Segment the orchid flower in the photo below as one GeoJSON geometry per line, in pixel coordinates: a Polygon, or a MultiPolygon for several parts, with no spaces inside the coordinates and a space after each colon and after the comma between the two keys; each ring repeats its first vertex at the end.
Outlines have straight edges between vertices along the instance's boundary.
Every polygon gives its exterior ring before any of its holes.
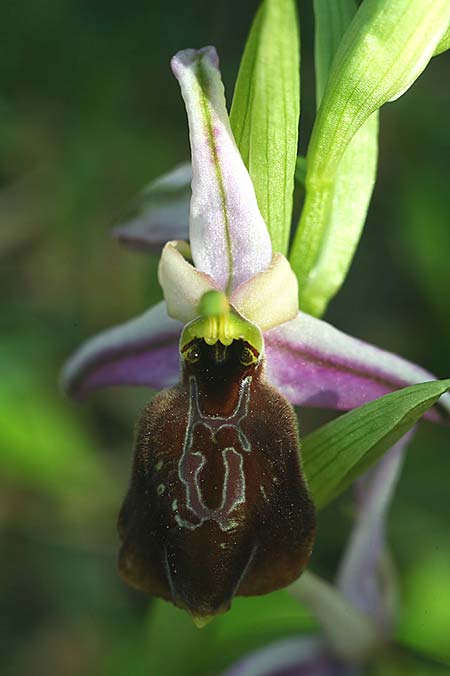
{"type": "MultiPolygon", "coordinates": [[[[216,52],[210,47],[199,50],[185,50],[172,59],[172,68],[180,83],[189,119],[192,158],[192,198],[190,204],[189,230],[185,228],[189,241],[167,241],[159,263],[159,279],[165,299],[139,317],[104,332],[83,344],[66,364],[63,375],[64,389],[74,398],[82,398],[94,390],[115,385],[146,386],[157,390],[175,384],[179,377],[179,342],[184,325],[199,316],[199,304],[205,293],[212,291],[223,292],[235,310],[259,328],[264,337],[266,368],[269,381],[295,405],[349,410],[404,386],[435,379],[434,375],[414,363],[342,332],[324,321],[298,310],[298,286],[296,277],[284,255],[272,251],[270,236],[260,213],[251,180],[236,146],[228,119],[216,52]]],[[[162,217],[157,213],[155,221],[117,230],[120,238],[149,248],[155,248],[172,230],[158,232],[162,217]]],[[[153,187],[181,187],[189,181],[190,173],[184,166],[153,187]]],[[[172,225],[178,233],[183,228],[179,214],[172,225]]]]}
{"type": "MultiPolygon", "coordinates": [[[[216,54],[212,47],[197,51],[187,50],[173,59],[173,69],[180,82],[189,117],[192,159],[192,194],[188,234],[187,213],[185,232],[190,241],[168,241],[164,247],[159,266],[159,279],[165,299],[137,318],[102,333],[83,344],[66,364],[63,375],[63,387],[73,397],[82,398],[94,390],[115,385],[146,386],[157,390],[175,384],[179,377],[179,341],[184,324],[196,318],[200,301],[207,291],[223,291],[234,309],[260,329],[264,337],[267,375],[270,382],[295,405],[348,410],[404,386],[434,379],[433,374],[401,357],[346,334],[322,320],[298,310],[297,279],[285,257],[272,250],[270,237],[259,210],[251,180],[234,142],[228,119],[216,54]]],[[[169,227],[160,231],[162,213],[156,213],[154,222],[133,222],[130,232],[122,227],[117,231],[122,239],[153,248],[172,232],[169,227]]],[[[190,172],[184,167],[154,184],[153,191],[180,189],[189,182],[190,172]]],[[[183,228],[180,211],[172,224],[178,234],[183,228]]]]}
{"type": "MultiPolygon", "coordinates": [[[[105,332],[85,343],[66,364],[63,376],[64,388],[78,399],[97,389],[113,385],[141,385],[156,389],[167,388],[149,404],[138,426],[133,479],[118,522],[123,545],[120,560],[122,576],[134,585],[186,608],[201,626],[215,614],[228,609],[234,594],[259,594],[291,584],[307,565],[315,532],[314,510],[297,456],[297,430],[291,404],[349,410],[402,387],[434,379],[433,375],[407,360],[345,334],[320,319],[298,310],[298,280],[285,256],[272,249],[271,238],[259,207],[252,181],[236,145],[229,122],[215,48],[181,51],[172,59],[172,69],[180,85],[188,116],[192,159],[192,190],[187,241],[169,240],[163,248],[159,266],[159,279],[165,299],[140,317],[105,332]],[[204,450],[225,430],[220,467],[204,450]],[[184,450],[177,464],[171,460],[169,451],[176,444],[184,450]],[[255,446],[261,455],[248,462],[242,458],[255,446]],[[172,480],[176,473],[182,490],[175,489],[172,480]],[[203,467],[216,463],[213,469],[203,472],[203,467]]],[[[384,516],[383,508],[369,529],[356,530],[348,560],[339,576],[342,593],[353,603],[348,586],[348,571],[354,566],[355,577],[379,560],[384,516]],[[367,557],[367,532],[377,533],[377,552],[367,557]]],[[[168,215],[163,209],[150,227],[137,220],[130,229],[122,227],[117,232],[122,239],[156,246],[164,235],[170,239],[171,228],[156,229],[168,215]]],[[[183,186],[191,174],[185,167],[147,190],[149,200],[176,183],[180,202],[172,225],[177,237],[183,230],[183,186]]],[[[369,607],[377,606],[379,596],[367,594],[369,607]]],[[[440,420],[438,411],[430,411],[429,419],[440,420]]]]}

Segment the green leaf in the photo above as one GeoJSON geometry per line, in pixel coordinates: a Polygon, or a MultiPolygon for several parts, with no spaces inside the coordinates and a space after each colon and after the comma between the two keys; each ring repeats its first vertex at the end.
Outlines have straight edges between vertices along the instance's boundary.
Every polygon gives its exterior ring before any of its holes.
{"type": "Polygon", "coordinates": [[[308,167],[311,180],[323,182],[332,178],[345,149],[356,131],[372,113],[384,103],[397,98],[406,91],[425,68],[450,21],[450,3],[446,0],[435,0],[431,3],[425,3],[421,0],[364,0],[343,38],[336,55],[313,132],[308,152],[308,167]]]}
{"type": "Polygon", "coordinates": [[[231,124],[239,149],[253,181],[260,210],[269,230],[274,250],[285,254],[287,250],[291,225],[295,166],[296,162],[300,108],[299,67],[300,59],[298,25],[294,0],[264,0],[256,15],[247,41],[238,75],[230,116],[231,124]]]}
{"type": "MultiPolygon", "coordinates": [[[[358,131],[350,142],[339,164],[330,196],[331,206],[323,223],[318,227],[323,227],[323,234],[318,246],[316,261],[304,283],[300,296],[300,306],[303,311],[318,317],[323,315],[329,302],[340,289],[346,277],[362,233],[375,184],[378,154],[378,112],[375,112],[358,131]]],[[[302,229],[302,222],[296,243],[299,254],[309,245],[308,229],[302,229]]],[[[302,266],[302,259],[293,255],[291,261],[295,269],[302,266]]],[[[304,212],[305,218],[308,212],[304,212]]]]}
{"type": "MultiPolygon", "coordinates": [[[[337,205],[334,201],[335,187],[340,167],[345,173],[351,165],[350,159],[342,166],[343,156],[356,133],[383,103],[398,97],[406,91],[423,70],[431,57],[450,19],[450,3],[446,0],[425,3],[421,0],[365,0],[344,35],[336,53],[309,144],[307,156],[306,198],[297,234],[291,252],[291,263],[298,276],[301,308],[314,314],[320,314],[331,296],[336,292],[342,282],[351,260],[365,216],[373,184],[375,161],[374,156],[375,120],[368,136],[361,135],[362,155],[360,166],[367,172],[364,194],[352,193],[360,202],[354,214],[350,213],[352,226],[346,225],[346,219],[333,212],[342,208],[342,197],[345,193],[345,182],[337,205]],[[347,253],[344,236],[340,256],[329,272],[328,266],[335,256],[334,246],[340,242],[340,231],[345,232],[348,226],[353,244],[347,253]],[[368,155],[368,166],[364,168],[364,152],[368,155]]],[[[318,69],[319,89],[323,86],[324,74],[318,69]]],[[[329,60],[325,53],[320,63],[322,71],[329,60]]],[[[322,35],[325,28],[322,20],[322,35]]]]}
{"type": "Polygon", "coordinates": [[[433,381],[407,387],[384,396],[347,413],[321,427],[304,438],[302,448],[304,468],[316,506],[323,507],[339,494],[401,438],[441,396],[450,389],[450,379],[441,381],[433,381]]]}
{"type": "Polygon", "coordinates": [[[436,56],[450,49],[450,27],[449,25],[446,32],[438,44],[434,52],[433,56],[436,56]]]}
{"type": "Polygon", "coordinates": [[[315,31],[314,52],[316,87],[316,107],[318,108],[321,102],[333,60],[342,38],[356,12],[356,0],[314,0],[315,31]]]}
{"type": "MultiPolygon", "coordinates": [[[[338,292],[344,281],[361,235],[375,182],[378,150],[378,114],[374,113],[353,137],[340,162],[330,189],[331,208],[322,212],[324,221],[314,223],[314,234],[321,233],[321,237],[317,239],[316,261],[306,278],[304,274],[304,262],[302,253],[310,247],[310,229],[303,227],[309,211],[303,210],[303,217],[291,256],[291,262],[303,283],[300,298],[301,308],[310,314],[321,316],[332,297],[338,292]]],[[[314,0],[315,23],[316,100],[318,106],[322,98],[335,52],[340,44],[341,38],[356,12],[356,3],[352,0],[314,0]]]]}

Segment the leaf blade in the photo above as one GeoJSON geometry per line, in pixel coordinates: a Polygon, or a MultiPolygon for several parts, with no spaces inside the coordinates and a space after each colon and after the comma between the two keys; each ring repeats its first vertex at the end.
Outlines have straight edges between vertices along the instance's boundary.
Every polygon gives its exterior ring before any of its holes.
{"type": "MultiPolygon", "coordinates": [[[[322,316],[328,303],[336,294],[344,282],[363,229],[375,182],[378,153],[378,115],[376,111],[358,130],[344,153],[337,170],[330,194],[331,208],[325,212],[321,223],[314,222],[314,238],[320,232],[320,240],[316,239],[318,248],[316,260],[305,281],[300,298],[302,309],[315,316],[322,316]]],[[[336,51],[357,9],[355,0],[314,0],[315,34],[316,102],[320,105],[336,51]]],[[[291,261],[301,276],[303,267],[300,253],[309,248],[311,232],[306,208],[297,237],[291,261]]]]}
{"type": "Polygon", "coordinates": [[[441,396],[450,390],[450,379],[423,383],[405,388],[384,396],[347,413],[321,427],[303,439],[302,450],[304,468],[316,506],[320,508],[326,505],[379,458],[386,451],[394,445],[408,430],[412,428],[425,412],[435,404],[441,396]]]}
{"type": "Polygon", "coordinates": [[[449,49],[450,49],[450,27],[449,25],[446,32],[441,39],[436,48],[433,54],[433,56],[437,56],[443,53],[449,49]]]}
{"type": "Polygon", "coordinates": [[[252,26],[243,55],[236,84],[230,115],[231,126],[239,149],[253,181],[259,207],[270,233],[274,250],[284,254],[287,252],[291,223],[295,167],[296,161],[300,110],[299,81],[300,56],[298,26],[294,0],[265,0],[259,9],[252,26]]]}
{"type": "Polygon", "coordinates": [[[318,108],[322,99],[334,57],[342,37],[356,11],[356,4],[354,0],[314,0],[315,31],[314,46],[316,97],[316,107],[318,108]]]}
{"type": "MultiPolygon", "coordinates": [[[[329,284],[324,281],[325,290],[316,282],[324,279],[324,266],[321,262],[330,228],[330,216],[337,207],[333,202],[335,182],[345,153],[356,133],[383,103],[397,98],[406,91],[425,68],[442,36],[450,18],[450,6],[443,0],[429,5],[417,0],[400,0],[394,4],[387,0],[364,0],[343,37],[336,54],[313,131],[307,153],[308,171],[306,179],[306,198],[298,230],[291,252],[290,261],[298,276],[301,308],[319,316],[332,294],[336,292],[343,280],[338,278],[347,271],[345,264],[332,271],[329,284]],[[310,285],[319,289],[309,289],[310,285]]],[[[366,196],[361,202],[361,214],[364,219],[371,191],[370,182],[366,196]]],[[[353,254],[353,247],[346,263],[347,268],[353,254]]],[[[357,242],[358,229],[354,235],[357,242]]]]}

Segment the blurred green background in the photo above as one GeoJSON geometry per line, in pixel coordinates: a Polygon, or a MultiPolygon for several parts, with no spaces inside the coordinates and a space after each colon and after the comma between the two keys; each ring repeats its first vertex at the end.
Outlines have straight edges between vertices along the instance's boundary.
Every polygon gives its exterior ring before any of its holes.
{"type": "MultiPolygon", "coordinates": [[[[66,357],[85,337],[139,313],[161,297],[156,278],[156,257],[126,251],[109,238],[109,229],[137,192],[151,179],[189,157],[185,109],[168,65],[171,55],[185,46],[217,45],[229,101],[256,0],[180,1],[18,0],[2,8],[2,38],[0,66],[0,267],[1,287],[0,398],[0,525],[1,533],[0,666],[2,676],[39,674],[118,676],[124,674],[160,676],[216,674],[248,649],[315,626],[304,610],[284,592],[258,599],[237,600],[231,612],[199,632],[182,613],[126,588],[116,574],[116,516],[129,479],[134,421],[151,392],[116,389],[97,394],[81,406],[66,400],[58,388],[58,372],[66,357]]],[[[450,298],[449,156],[450,55],[436,57],[409,93],[383,110],[378,181],[365,232],[344,289],[330,307],[327,318],[342,329],[417,361],[441,377],[449,376],[450,298]]],[[[399,574],[400,613],[398,634],[403,641],[439,663],[450,665],[450,561],[448,483],[450,468],[449,431],[423,423],[410,449],[392,511],[388,532],[399,574]]],[[[312,569],[331,577],[351,524],[351,502],[347,495],[320,516],[318,541],[312,569]]],[[[301,148],[305,148],[313,116],[312,12],[310,0],[301,0],[303,94],[301,148]]],[[[396,656],[392,673],[419,674],[448,672],[445,666],[428,671],[427,662],[396,656]]],[[[309,430],[325,418],[322,412],[300,411],[301,429],[309,430]]]]}

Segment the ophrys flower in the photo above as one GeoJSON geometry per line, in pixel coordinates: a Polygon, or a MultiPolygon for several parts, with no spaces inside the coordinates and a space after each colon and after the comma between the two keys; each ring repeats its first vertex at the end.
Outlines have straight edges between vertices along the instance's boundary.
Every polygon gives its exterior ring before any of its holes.
{"type": "Polygon", "coordinates": [[[323,322],[298,311],[297,280],[286,259],[272,249],[269,234],[260,213],[251,181],[236,147],[229,124],[215,49],[181,51],[172,62],[187,108],[190,130],[193,172],[189,243],[176,241],[165,245],[158,274],[166,300],[138,319],[98,336],[81,348],[65,368],[66,389],[79,397],[95,388],[113,384],[143,384],[157,388],[174,385],[150,402],[138,427],[135,464],[129,492],[118,523],[122,539],[121,571],[132,584],[187,608],[200,624],[229,605],[234,594],[263,593],[287,584],[300,574],[310,554],[314,530],[314,512],[300,468],[295,415],[285,396],[293,403],[342,409],[355,407],[401,386],[433,378],[426,371],[400,358],[350,337],[323,322]],[[178,380],[181,357],[181,384],[173,385],[178,380]]]}

